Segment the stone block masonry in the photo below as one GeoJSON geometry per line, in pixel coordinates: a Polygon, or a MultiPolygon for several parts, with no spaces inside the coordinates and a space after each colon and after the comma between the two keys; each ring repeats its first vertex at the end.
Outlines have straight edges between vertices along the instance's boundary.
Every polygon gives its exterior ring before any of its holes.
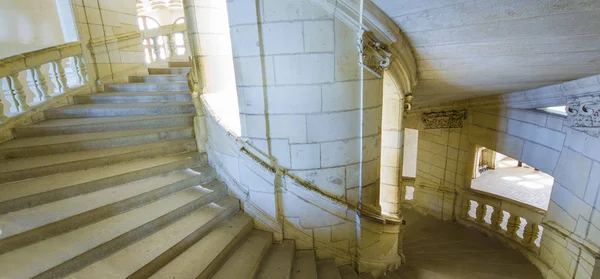
{"type": "Polygon", "coordinates": [[[134,75],[147,74],[143,47],[141,43],[141,35],[137,23],[137,11],[135,3],[130,1],[73,1],[72,6],[81,43],[90,46],[84,48],[85,59],[90,75],[90,80],[94,81],[98,80],[99,84],[116,83],[125,83],[127,76],[134,75]]]}
{"type": "MultiPolygon", "coordinates": [[[[230,29],[241,115],[242,136],[253,142],[277,140],[288,144],[265,146],[262,152],[282,155],[277,157],[279,163],[296,175],[323,188],[325,192],[355,203],[358,198],[356,188],[359,184],[355,176],[345,170],[359,163],[359,120],[361,112],[365,118],[363,146],[363,162],[380,161],[382,98],[383,82],[367,73],[365,85],[365,108],[361,111],[359,105],[360,84],[358,80],[359,67],[357,63],[356,32],[327,11],[311,1],[284,1],[264,0],[259,10],[247,0],[237,0],[228,3],[229,16],[241,14],[241,10],[254,16],[244,15],[244,18],[230,18],[230,29]]],[[[369,171],[379,171],[379,168],[365,169],[365,185],[375,185],[379,175],[368,175],[369,171]]],[[[367,195],[372,198],[371,205],[378,206],[378,194],[367,195]]]]}

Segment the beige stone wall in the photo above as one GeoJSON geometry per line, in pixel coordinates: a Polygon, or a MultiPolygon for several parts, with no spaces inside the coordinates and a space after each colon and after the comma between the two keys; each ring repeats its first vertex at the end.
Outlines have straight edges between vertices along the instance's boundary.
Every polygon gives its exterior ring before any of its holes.
{"type": "Polygon", "coordinates": [[[108,0],[94,1],[72,0],[73,8],[81,42],[85,46],[84,50],[88,71],[94,74],[89,79],[99,84],[112,83],[121,83],[126,81],[128,75],[142,74],[147,73],[140,33],[137,24],[137,12],[135,1],[119,0],[108,0]]]}
{"type": "MultiPolygon", "coordinates": [[[[407,127],[419,129],[419,138],[417,176],[417,187],[415,193],[415,203],[417,208],[446,220],[456,219],[461,217],[462,191],[469,188],[473,172],[476,148],[483,146],[521,161],[555,177],[549,208],[542,223],[544,229],[539,252],[528,255],[547,278],[590,278],[598,275],[595,257],[600,251],[600,219],[598,219],[600,175],[600,138],[569,127],[565,117],[536,110],[514,109],[496,106],[492,107],[473,107],[466,107],[467,113],[463,128],[425,130],[421,119],[422,113],[434,110],[448,110],[456,107],[425,108],[410,114],[406,123],[407,127]]],[[[585,88],[578,90],[585,92],[585,88]]]]}
{"type": "Polygon", "coordinates": [[[3,58],[65,43],[75,41],[71,38],[65,37],[65,31],[61,27],[61,20],[56,2],[61,2],[54,0],[23,0],[19,1],[0,1],[0,24],[5,27],[0,34],[0,58],[3,58]]]}

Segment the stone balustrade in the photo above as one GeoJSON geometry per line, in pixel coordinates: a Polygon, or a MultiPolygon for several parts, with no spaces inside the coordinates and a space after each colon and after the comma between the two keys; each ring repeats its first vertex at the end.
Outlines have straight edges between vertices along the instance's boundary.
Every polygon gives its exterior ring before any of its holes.
{"type": "Polygon", "coordinates": [[[147,62],[153,62],[166,59],[167,58],[175,56],[184,56],[186,57],[190,54],[189,49],[189,42],[185,24],[174,24],[170,25],[165,25],[157,28],[144,30],[142,31],[143,43],[150,61],[147,62]]]}
{"type": "Polygon", "coordinates": [[[75,42],[55,46],[0,59],[0,87],[3,93],[0,99],[0,123],[5,122],[8,118],[13,117],[27,111],[32,107],[40,104],[55,96],[64,94],[69,89],[87,84],[89,80],[86,68],[86,63],[83,57],[80,42],[75,42]]]}
{"type": "Polygon", "coordinates": [[[463,196],[462,220],[476,224],[479,229],[484,229],[485,232],[492,233],[511,244],[518,244],[519,246],[537,254],[539,249],[543,228],[541,224],[546,211],[529,205],[510,200],[506,198],[470,189],[466,191],[463,196]]]}

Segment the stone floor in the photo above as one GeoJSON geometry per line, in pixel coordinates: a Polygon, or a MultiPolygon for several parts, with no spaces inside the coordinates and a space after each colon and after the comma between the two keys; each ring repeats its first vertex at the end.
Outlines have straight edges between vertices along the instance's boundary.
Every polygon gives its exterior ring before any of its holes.
{"type": "Polygon", "coordinates": [[[542,278],[541,272],[517,251],[504,247],[500,242],[481,233],[472,228],[468,228],[451,222],[443,222],[431,216],[425,216],[415,212],[405,210],[403,214],[407,223],[407,228],[404,240],[404,253],[408,262],[398,270],[381,278],[390,279],[394,278],[411,279],[506,279],[511,278],[534,279],[542,278]]]}
{"type": "Polygon", "coordinates": [[[529,167],[517,167],[517,161],[511,158],[507,158],[499,162],[495,170],[488,170],[482,173],[480,177],[472,181],[472,188],[478,190],[509,198],[524,203],[546,210],[549,202],[553,183],[553,177],[540,171],[537,171],[529,167]]]}

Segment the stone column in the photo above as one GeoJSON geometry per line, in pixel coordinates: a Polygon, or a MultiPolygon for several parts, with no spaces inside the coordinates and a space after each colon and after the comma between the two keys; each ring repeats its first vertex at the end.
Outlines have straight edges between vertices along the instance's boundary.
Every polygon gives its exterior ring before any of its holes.
{"type": "Polygon", "coordinates": [[[401,202],[405,191],[402,184],[402,178],[404,146],[404,128],[403,124],[404,108],[404,93],[399,90],[394,83],[393,79],[386,74],[384,77],[384,88],[382,134],[381,165],[381,191],[380,195],[382,211],[387,216],[400,219],[401,215],[401,202]]]}

